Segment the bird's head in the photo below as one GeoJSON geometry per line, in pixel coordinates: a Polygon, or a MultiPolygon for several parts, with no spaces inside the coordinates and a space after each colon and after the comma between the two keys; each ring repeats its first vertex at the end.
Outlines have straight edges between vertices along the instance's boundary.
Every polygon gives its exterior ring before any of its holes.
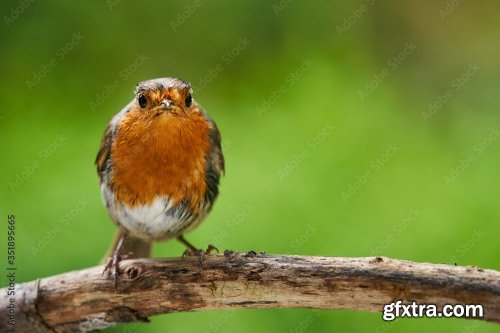
{"type": "Polygon", "coordinates": [[[138,83],[135,92],[135,101],[132,102],[134,108],[141,110],[141,112],[149,112],[156,115],[164,113],[180,115],[188,113],[196,104],[192,96],[193,92],[191,86],[188,82],[174,78],[159,78],[138,83]]]}

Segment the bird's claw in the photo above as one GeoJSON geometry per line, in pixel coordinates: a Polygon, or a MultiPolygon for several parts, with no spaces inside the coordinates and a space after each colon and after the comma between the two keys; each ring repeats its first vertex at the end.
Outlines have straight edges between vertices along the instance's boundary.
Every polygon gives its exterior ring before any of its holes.
{"type": "Polygon", "coordinates": [[[117,288],[118,276],[120,273],[119,267],[119,263],[123,260],[129,259],[134,255],[131,252],[126,254],[121,254],[115,253],[109,258],[102,273],[102,275],[107,272],[109,277],[110,274],[113,280],[115,289],[117,288]]]}
{"type": "Polygon", "coordinates": [[[215,246],[211,244],[210,243],[205,251],[205,252],[207,255],[211,254],[211,252],[215,250],[217,253],[217,254],[219,253],[219,249],[215,246]]]}
{"type": "Polygon", "coordinates": [[[195,251],[188,249],[185,250],[182,255],[182,260],[186,257],[198,257],[200,266],[201,267],[206,255],[210,255],[214,249],[218,254],[219,252],[218,248],[213,245],[209,244],[206,250],[200,249],[199,249],[195,251]]]}

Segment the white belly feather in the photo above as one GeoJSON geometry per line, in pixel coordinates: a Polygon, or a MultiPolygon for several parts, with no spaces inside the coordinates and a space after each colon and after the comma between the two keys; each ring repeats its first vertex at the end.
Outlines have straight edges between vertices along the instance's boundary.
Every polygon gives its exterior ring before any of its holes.
{"type": "Polygon", "coordinates": [[[137,237],[148,240],[165,240],[170,238],[174,238],[180,235],[190,227],[194,227],[204,216],[191,216],[186,207],[178,206],[174,207],[168,199],[157,197],[151,204],[134,207],[130,207],[124,204],[116,203],[115,197],[112,191],[104,184],[101,184],[101,191],[104,202],[107,207],[114,222],[124,230],[137,237]]]}

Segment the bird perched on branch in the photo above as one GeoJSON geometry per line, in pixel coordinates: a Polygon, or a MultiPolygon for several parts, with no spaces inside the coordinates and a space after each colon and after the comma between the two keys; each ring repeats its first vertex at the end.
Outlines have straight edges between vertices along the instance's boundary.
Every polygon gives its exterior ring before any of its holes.
{"type": "Polygon", "coordinates": [[[112,118],[106,129],[96,160],[97,169],[100,179],[102,197],[112,219],[119,229],[116,239],[109,255],[106,270],[110,270],[116,283],[119,259],[131,251],[135,257],[150,257],[151,242],[176,238],[187,247],[187,254],[202,255],[216,248],[210,245],[206,251],[198,249],[184,239],[183,234],[191,230],[201,223],[211,209],[218,194],[219,179],[224,170],[224,159],[221,147],[221,137],[215,122],[207,115],[193,99],[191,86],[188,82],[173,78],[160,78],[139,83],[136,88],[134,99],[112,118]]]}

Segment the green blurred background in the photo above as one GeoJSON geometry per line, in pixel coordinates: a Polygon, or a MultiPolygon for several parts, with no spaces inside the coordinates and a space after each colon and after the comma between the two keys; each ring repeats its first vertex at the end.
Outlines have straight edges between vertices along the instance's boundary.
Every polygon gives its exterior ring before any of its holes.
{"type": "MultiPolygon", "coordinates": [[[[362,256],[380,255],[417,261],[477,266],[500,270],[499,147],[500,3],[491,1],[358,1],[341,3],[284,0],[210,3],[202,0],[169,2],[142,1],[58,2],[3,1],[1,26],[0,139],[4,150],[0,175],[3,187],[0,196],[2,215],[16,214],[18,283],[95,265],[107,249],[115,229],[101,201],[94,160],[107,120],[131,99],[136,82],[162,76],[180,77],[193,83],[197,100],[216,121],[222,133],[227,172],[221,183],[221,194],[209,218],[187,238],[199,246],[212,242],[221,249],[309,255],[362,256]]],[[[121,325],[106,332],[255,332],[418,332],[423,331],[498,332],[498,325],[455,319],[401,319],[385,324],[378,313],[277,309],[179,313],[154,317],[151,324],[121,325]]],[[[179,256],[184,250],[176,241],[156,245],[155,257],[179,256]]]]}

